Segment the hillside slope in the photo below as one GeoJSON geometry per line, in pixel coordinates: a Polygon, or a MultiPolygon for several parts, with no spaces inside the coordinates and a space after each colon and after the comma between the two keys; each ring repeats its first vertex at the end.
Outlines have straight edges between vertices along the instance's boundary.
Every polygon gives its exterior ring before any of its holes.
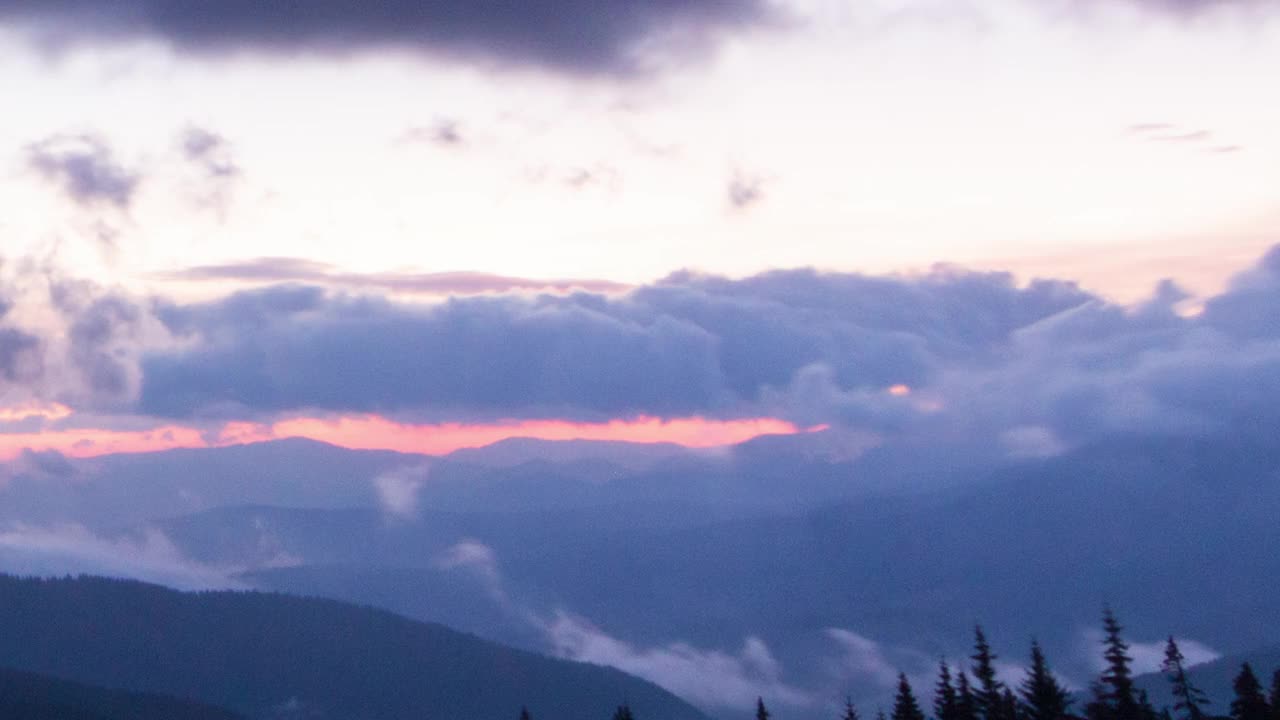
{"type": "Polygon", "coordinates": [[[228,592],[182,593],[136,582],[90,578],[43,580],[0,576],[0,607],[6,609],[0,627],[0,664],[86,683],[197,699],[259,718],[295,712],[308,717],[382,720],[456,718],[507,720],[525,704],[537,716],[589,720],[607,717],[620,702],[629,702],[639,716],[677,720],[702,720],[700,712],[658,687],[615,670],[549,658],[504,647],[436,625],[415,622],[389,613],[332,601],[271,594],[228,592]]]}
{"type": "Polygon", "coordinates": [[[177,717],[186,720],[239,720],[241,716],[226,710],[190,701],[160,695],[137,693],[91,686],[27,672],[0,668],[0,717],[28,720],[172,720],[177,717]]]}

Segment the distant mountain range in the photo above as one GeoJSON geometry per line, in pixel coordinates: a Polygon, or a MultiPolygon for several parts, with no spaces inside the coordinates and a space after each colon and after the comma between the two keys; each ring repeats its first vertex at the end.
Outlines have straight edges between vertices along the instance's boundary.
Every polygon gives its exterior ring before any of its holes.
{"type": "Polygon", "coordinates": [[[992,449],[899,443],[869,446],[863,438],[817,433],[757,440],[712,454],[666,446],[516,441],[442,457],[348,450],[304,440],[76,461],[62,474],[18,472],[0,490],[0,569],[26,573],[86,572],[140,577],[183,587],[251,588],[332,597],[437,622],[527,650],[615,665],[675,689],[717,714],[739,711],[724,704],[749,692],[776,690],[793,717],[822,717],[845,694],[881,703],[898,668],[922,678],[940,656],[967,656],[973,623],[981,622],[1011,673],[1024,661],[1030,635],[1040,639],[1054,668],[1082,688],[1094,673],[1098,617],[1104,602],[1116,608],[1132,642],[1157,643],[1171,633],[1228,654],[1280,639],[1280,597],[1269,591],[1270,578],[1280,577],[1280,556],[1271,551],[1280,504],[1280,448],[1268,441],[1234,437],[1118,437],[1042,457],[1008,457],[992,449]],[[732,693],[705,692],[681,681],[695,665],[720,671],[732,693]],[[565,617],[591,633],[563,637],[565,617]]]}
{"type": "Polygon", "coordinates": [[[161,693],[226,707],[252,718],[365,718],[369,720],[511,719],[526,705],[535,716],[571,720],[600,720],[626,701],[639,717],[703,720],[701,712],[654,685],[609,668],[558,660],[501,646],[436,625],[415,622],[383,611],[324,600],[245,592],[182,593],[139,582],[91,578],[40,580],[0,576],[0,666],[134,692],[161,693]]]}

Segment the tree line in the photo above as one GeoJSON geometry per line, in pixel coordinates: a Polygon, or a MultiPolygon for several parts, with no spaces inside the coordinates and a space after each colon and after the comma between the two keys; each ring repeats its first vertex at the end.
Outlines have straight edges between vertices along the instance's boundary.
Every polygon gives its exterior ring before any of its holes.
{"type": "MultiPolygon", "coordinates": [[[[1172,635],[1167,640],[1161,670],[1170,683],[1175,705],[1156,710],[1145,691],[1136,687],[1128,643],[1122,638],[1122,627],[1109,607],[1103,610],[1104,671],[1090,684],[1090,696],[1078,715],[1073,710],[1074,696],[1054,675],[1037,640],[1031,640],[1030,667],[1015,689],[996,677],[995,656],[980,625],[975,627],[974,649],[968,666],[953,667],[944,659],[940,661],[934,691],[931,716],[927,716],[906,674],[900,673],[890,716],[878,709],[875,720],[1280,720],[1280,667],[1273,671],[1269,694],[1249,664],[1244,662],[1233,683],[1234,696],[1228,717],[1208,715],[1209,697],[1189,679],[1184,657],[1172,635]]],[[[840,720],[863,720],[851,698],[846,698],[840,720]]],[[[629,705],[623,704],[616,709],[612,720],[635,720],[629,705]]],[[[761,697],[756,700],[756,720],[770,720],[772,716],[761,697]]],[[[532,720],[527,708],[521,709],[520,720],[532,720]]]]}

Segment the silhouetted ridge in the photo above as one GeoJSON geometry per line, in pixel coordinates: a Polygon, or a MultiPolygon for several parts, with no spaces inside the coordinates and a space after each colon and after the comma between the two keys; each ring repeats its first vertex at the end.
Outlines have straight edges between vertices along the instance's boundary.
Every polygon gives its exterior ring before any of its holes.
{"type": "Polygon", "coordinates": [[[613,669],[549,658],[505,647],[440,626],[411,621],[387,612],[327,600],[250,592],[182,593],[138,582],[97,578],[23,579],[0,575],[0,664],[97,685],[192,698],[257,717],[269,717],[286,710],[310,717],[425,720],[507,718],[522,705],[538,716],[570,720],[599,720],[625,699],[639,716],[672,720],[702,720],[702,713],[657,686],[613,669]]]}

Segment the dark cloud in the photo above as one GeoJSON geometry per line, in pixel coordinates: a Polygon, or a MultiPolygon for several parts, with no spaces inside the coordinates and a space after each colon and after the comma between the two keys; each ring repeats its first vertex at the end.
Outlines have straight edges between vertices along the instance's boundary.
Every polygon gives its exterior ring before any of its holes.
{"type": "Polygon", "coordinates": [[[720,405],[713,339],[696,327],[666,317],[647,322],[628,321],[568,299],[470,298],[426,309],[367,298],[299,296],[304,290],[286,289],[249,292],[215,305],[165,308],[160,317],[176,331],[190,329],[193,346],[180,352],[151,354],[143,360],[142,411],[160,415],[188,415],[225,408],[277,411],[304,408],[369,412],[432,410],[450,413],[565,415],[638,413],[682,414],[720,405]],[[256,316],[245,323],[245,308],[253,308],[256,316]]]}
{"type": "Polygon", "coordinates": [[[126,168],[116,160],[109,146],[100,138],[88,135],[58,135],[27,146],[27,164],[42,176],[60,186],[72,200],[81,205],[107,204],[125,210],[131,203],[140,180],[140,174],[126,168]]]}
{"type": "Polygon", "coordinates": [[[759,22],[772,13],[764,0],[531,0],[523,3],[504,0],[327,0],[306,3],[233,0],[212,3],[187,0],[126,0],[106,5],[96,0],[0,0],[0,22],[24,24],[62,41],[159,38],[185,51],[216,53],[232,51],[297,52],[345,52],[376,49],[399,49],[519,64],[534,64],[579,73],[610,73],[637,69],[641,47],[679,38],[678,52],[708,41],[716,32],[759,22]]]}
{"type": "MultiPolygon", "coordinates": [[[[966,442],[981,451],[1040,457],[1116,434],[1230,434],[1269,438],[1280,429],[1280,254],[1277,247],[1191,317],[1179,311],[1188,295],[1171,282],[1162,283],[1146,302],[1119,306],[1067,282],[1044,280],[1019,285],[1011,275],[941,267],[916,276],[872,276],[799,270],[770,272],[740,280],[683,272],[619,295],[587,293],[453,297],[433,304],[342,292],[313,283],[273,285],[201,303],[142,302],[79,283],[54,283],[54,305],[65,321],[56,341],[24,334],[16,344],[0,334],[0,347],[54,348],[83,407],[107,407],[159,417],[263,419],[282,412],[375,412],[425,420],[553,417],[595,419],[633,415],[730,417],[771,414],[805,424],[829,423],[934,442],[966,442]]],[[[267,259],[234,266],[191,270],[190,277],[296,281],[332,272],[327,266],[290,259],[267,259]]]]}
{"type": "Polygon", "coordinates": [[[377,289],[406,294],[451,295],[521,292],[566,292],[581,290],[593,292],[614,293],[630,289],[627,285],[611,281],[591,279],[532,279],[473,272],[414,273],[400,272],[372,273],[344,273],[327,264],[299,258],[277,258],[254,259],[218,265],[198,266],[161,274],[163,279],[187,282],[225,281],[318,283],[357,289],[377,289]]]}
{"type": "Polygon", "coordinates": [[[879,391],[892,383],[924,383],[945,365],[974,361],[1024,325],[1085,301],[1090,297],[1066,283],[1041,283],[1018,289],[1009,275],[941,271],[917,280],[795,271],[772,273],[743,281],[682,274],[620,297],[585,294],[534,297],[456,298],[442,305],[422,306],[322,293],[310,287],[279,288],[241,293],[211,304],[164,307],[158,316],[185,344],[181,351],[149,353],[142,362],[141,410],[154,414],[183,416],[218,411],[280,411],[307,408],[340,411],[471,413],[505,416],[575,416],[730,414],[748,412],[810,365],[824,365],[840,388],[879,391]]]}
{"type": "Polygon", "coordinates": [[[4,383],[14,383],[29,382],[43,373],[43,354],[44,344],[40,337],[17,327],[9,326],[6,320],[16,302],[7,296],[2,285],[0,287],[0,389],[4,389],[4,383]]]}
{"type": "Polygon", "coordinates": [[[0,380],[10,383],[18,383],[27,381],[41,374],[43,365],[42,354],[43,344],[39,337],[20,329],[9,327],[0,327],[0,380]]]}

